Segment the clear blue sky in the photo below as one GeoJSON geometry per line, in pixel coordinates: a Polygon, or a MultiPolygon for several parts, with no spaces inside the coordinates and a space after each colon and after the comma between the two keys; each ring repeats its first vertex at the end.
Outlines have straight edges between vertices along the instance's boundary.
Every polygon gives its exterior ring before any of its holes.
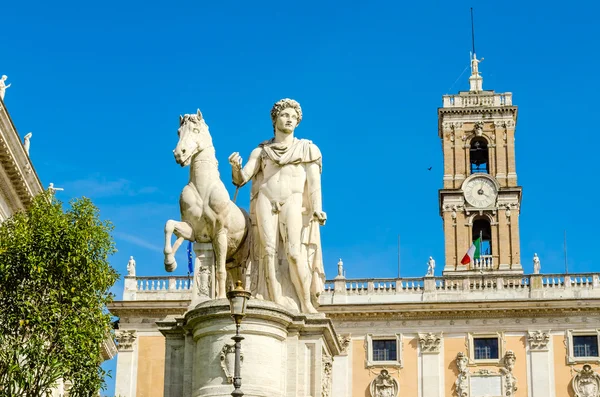
{"type": "MultiPolygon", "coordinates": [[[[526,273],[532,271],[531,259],[535,251],[540,255],[543,273],[564,271],[563,230],[568,232],[569,268],[572,272],[598,271],[594,248],[598,238],[598,180],[600,60],[597,50],[600,36],[599,7],[595,2],[403,2],[217,2],[106,1],[102,2],[10,2],[3,5],[0,73],[10,76],[5,102],[21,136],[32,130],[31,158],[43,183],[66,188],[57,195],[63,200],[86,194],[100,207],[102,216],[114,222],[118,251],[111,263],[124,274],[128,255],[136,257],[138,275],[164,275],[161,255],[165,220],[179,217],[178,196],[188,177],[188,169],[181,169],[173,159],[179,113],[191,113],[200,107],[211,129],[223,178],[232,194],[228,154],[239,150],[246,160],[252,148],[272,134],[269,112],[273,102],[286,96],[300,101],[305,115],[296,135],[314,140],[324,156],[323,183],[324,209],[330,218],[322,233],[327,275],[333,277],[338,257],[343,257],[348,277],[394,277],[397,272],[397,234],[401,234],[402,276],[423,276],[430,254],[443,264],[443,238],[437,191],[442,185],[442,153],[437,131],[437,112],[442,95],[468,89],[467,72],[454,84],[468,64],[471,45],[469,7],[475,6],[477,50],[485,89],[512,93],[519,112],[516,136],[517,174],[524,191],[521,218],[521,255],[526,273]]],[[[185,274],[185,253],[181,250],[177,274],[185,274]]],[[[238,203],[247,207],[249,187],[241,191],[238,203]]],[[[120,299],[122,281],[114,289],[120,299]]],[[[114,381],[109,379],[109,394],[114,390],[114,381]]]]}

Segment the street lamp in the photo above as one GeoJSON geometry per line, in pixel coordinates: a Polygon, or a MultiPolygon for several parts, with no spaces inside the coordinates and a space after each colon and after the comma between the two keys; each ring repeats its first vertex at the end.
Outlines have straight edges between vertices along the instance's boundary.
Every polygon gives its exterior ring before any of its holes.
{"type": "Polygon", "coordinates": [[[241,397],[245,394],[239,389],[241,388],[240,361],[241,342],[244,338],[239,333],[242,320],[245,315],[246,304],[251,294],[242,287],[242,282],[238,280],[235,288],[227,293],[227,297],[230,303],[230,307],[231,315],[235,322],[236,326],[236,334],[232,338],[235,342],[235,358],[233,384],[235,389],[231,394],[234,397],[241,397]]]}

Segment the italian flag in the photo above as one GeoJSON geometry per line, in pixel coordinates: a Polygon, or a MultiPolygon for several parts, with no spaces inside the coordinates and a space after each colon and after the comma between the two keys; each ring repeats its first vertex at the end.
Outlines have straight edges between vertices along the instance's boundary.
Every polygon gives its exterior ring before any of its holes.
{"type": "Polygon", "coordinates": [[[481,254],[480,250],[481,244],[481,237],[480,237],[474,241],[461,261],[461,264],[465,265],[470,263],[474,261],[474,259],[476,259],[480,258],[481,254]]]}

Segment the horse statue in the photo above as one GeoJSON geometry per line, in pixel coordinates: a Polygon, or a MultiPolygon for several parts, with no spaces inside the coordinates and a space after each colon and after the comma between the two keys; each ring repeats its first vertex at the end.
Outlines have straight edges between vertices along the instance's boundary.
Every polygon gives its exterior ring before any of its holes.
{"type": "Polygon", "coordinates": [[[244,268],[250,253],[250,219],[248,214],[231,200],[228,192],[220,178],[216,156],[208,126],[203,118],[199,108],[197,113],[180,116],[180,126],[178,130],[179,140],[173,153],[177,163],[183,167],[190,166],[190,174],[189,183],[184,187],[180,197],[180,207],[181,221],[167,220],[165,227],[164,263],[166,271],[171,272],[176,269],[175,253],[184,240],[195,242],[212,243],[215,257],[215,294],[217,299],[226,298],[227,282],[227,271],[230,271],[232,282],[243,280],[244,268]],[[171,244],[173,233],[177,237],[175,244],[171,244]]]}

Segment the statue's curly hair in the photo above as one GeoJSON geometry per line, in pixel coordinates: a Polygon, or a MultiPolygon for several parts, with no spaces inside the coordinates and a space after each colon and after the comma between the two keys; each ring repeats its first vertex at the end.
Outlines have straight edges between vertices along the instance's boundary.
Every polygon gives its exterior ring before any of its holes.
{"type": "Polygon", "coordinates": [[[297,125],[299,125],[302,119],[302,110],[300,104],[296,101],[292,99],[286,98],[280,100],[274,104],[271,110],[271,115],[272,123],[275,130],[276,119],[279,113],[287,108],[291,108],[295,110],[298,115],[298,120],[297,125]]]}

